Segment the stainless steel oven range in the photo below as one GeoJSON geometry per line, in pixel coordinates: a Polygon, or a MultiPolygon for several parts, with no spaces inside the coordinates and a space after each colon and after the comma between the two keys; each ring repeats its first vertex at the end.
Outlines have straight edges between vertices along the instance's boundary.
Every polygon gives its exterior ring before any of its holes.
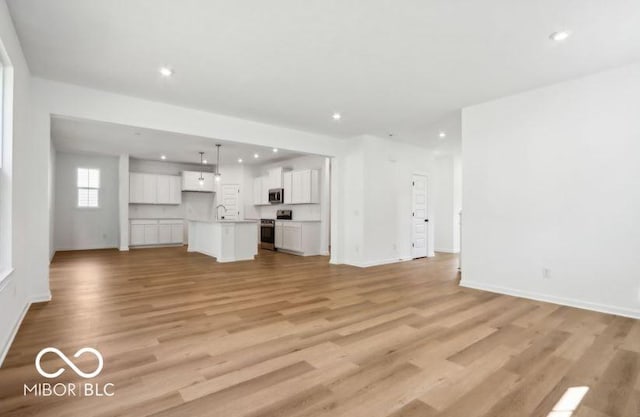
{"type": "Polygon", "coordinates": [[[269,250],[275,250],[275,219],[260,219],[260,236],[261,248],[269,250]]]}

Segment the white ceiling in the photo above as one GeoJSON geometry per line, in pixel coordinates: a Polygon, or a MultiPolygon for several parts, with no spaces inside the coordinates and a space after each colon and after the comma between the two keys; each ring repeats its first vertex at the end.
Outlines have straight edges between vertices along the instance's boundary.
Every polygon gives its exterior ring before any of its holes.
{"type": "Polygon", "coordinates": [[[289,0],[128,0],[114,1],[59,0],[7,0],[32,72],[38,76],[280,125],[344,137],[365,133],[383,135],[393,131],[395,138],[421,141],[429,125],[455,110],[474,103],[640,60],[640,0],[493,0],[473,1],[451,0],[378,0],[356,1],[334,0],[311,1],[289,0]],[[550,32],[569,28],[574,35],[561,44],[548,39],[550,32]],[[161,65],[171,66],[176,73],[169,79],[162,79],[157,72],[161,65]],[[330,119],[335,110],[344,116],[339,123],[330,119]]]}
{"type": "Polygon", "coordinates": [[[165,155],[170,162],[199,163],[200,159],[199,151],[204,151],[208,164],[215,164],[216,160],[215,143],[222,144],[220,155],[221,164],[237,164],[238,158],[242,158],[245,165],[253,165],[284,160],[298,156],[302,154],[280,149],[275,154],[272,148],[221,141],[213,141],[209,138],[193,136],[115,124],[76,119],[53,117],[51,123],[51,135],[53,143],[57,151],[116,155],[127,154],[135,158],[153,160],[161,160],[161,155],[165,155]],[[259,158],[254,158],[254,153],[258,153],[259,158]]]}

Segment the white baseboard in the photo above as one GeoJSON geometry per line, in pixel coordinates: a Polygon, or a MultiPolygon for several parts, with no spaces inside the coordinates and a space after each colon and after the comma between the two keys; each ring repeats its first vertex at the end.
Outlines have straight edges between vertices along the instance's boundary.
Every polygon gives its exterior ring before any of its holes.
{"type": "Polygon", "coordinates": [[[364,268],[383,265],[408,261],[413,259],[409,257],[403,258],[394,258],[383,260],[374,261],[360,262],[346,262],[346,264],[362,268],[364,268]]]}
{"type": "Polygon", "coordinates": [[[80,247],[70,247],[56,248],[56,252],[59,251],[74,251],[91,250],[112,249],[119,249],[119,247],[117,246],[106,246],[96,245],[98,246],[80,247]]]}
{"type": "Polygon", "coordinates": [[[26,301],[21,312],[18,320],[13,327],[10,335],[5,344],[0,352],[0,367],[1,367],[15,338],[23,320],[31,305],[32,302],[26,301]]]}
{"type": "Polygon", "coordinates": [[[18,320],[12,329],[10,336],[5,344],[2,348],[0,352],[0,367],[1,367],[23,321],[28,311],[33,303],[44,302],[51,300],[51,292],[45,294],[35,295],[26,300],[23,307],[18,320]]]}
{"type": "MultiPolygon", "coordinates": [[[[216,260],[216,262],[223,263],[235,262],[242,261],[252,261],[255,259],[253,255],[252,257],[242,258],[215,258],[216,260]]],[[[211,256],[213,255],[208,255],[211,256]]]]}
{"type": "Polygon", "coordinates": [[[30,303],[35,303],[46,302],[51,301],[52,297],[50,292],[46,292],[48,293],[35,294],[30,297],[30,303]]]}
{"type": "Polygon", "coordinates": [[[622,316],[640,320],[640,311],[602,304],[544,294],[536,293],[510,288],[488,284],[465,280],[463,279],[459,285],[463,287],[481,290],[545,302],[594,311],[622,316]]]}
{"type": "Polygon", "coordinates": [[[460,251],[452,248],[435,248],[435,252],[452,253],[456,254],[457,253],[460,251]]]}

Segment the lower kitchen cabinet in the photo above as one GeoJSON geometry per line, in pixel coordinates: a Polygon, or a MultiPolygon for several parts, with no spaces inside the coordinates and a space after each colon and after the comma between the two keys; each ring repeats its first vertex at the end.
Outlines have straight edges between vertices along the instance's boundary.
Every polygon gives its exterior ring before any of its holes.
{"type": "Polygon", "coordinates": [[[183,243],[183,219],[132,219],[130,222],[130,245],[135,246],[171,244],[179,244],[183,243]]]}
{"type": "Polygon", "coordinates": [[[282,242],[283,248],[293,251],[301,252],[303,251],[302,240],[302,224],[298,223],[290,224],[284,223],[282,227],[282,235],[283,237],[282,242]]]}
{"type": "Polygon", "coordinates": [[[283,246],[283,232],[282,223],[281,221],[279,226],[277,221],[276,221],[274,240],[274,246],[277,248],[282,248],[283,246]]]}
{"type": "Polygon", "coordinates": [[[276,221],[275,228],[275,247],[279,250],[305,256],[316,255],[320,254],[320,221],[299,222],[293,221],[276,221]]]}

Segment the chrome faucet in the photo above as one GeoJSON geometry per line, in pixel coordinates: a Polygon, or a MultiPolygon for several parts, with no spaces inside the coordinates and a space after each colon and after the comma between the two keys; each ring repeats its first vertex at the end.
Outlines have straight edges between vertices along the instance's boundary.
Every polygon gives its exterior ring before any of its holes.
{"type": "Polygon", "coordinates": [[[216,212],[216,220],[219,220],[219,208],[222,207],[222,209],[223,207],[225,214],[227,210],[226,207],[222,204],[220,204],[215,207],[216,212]]]}

